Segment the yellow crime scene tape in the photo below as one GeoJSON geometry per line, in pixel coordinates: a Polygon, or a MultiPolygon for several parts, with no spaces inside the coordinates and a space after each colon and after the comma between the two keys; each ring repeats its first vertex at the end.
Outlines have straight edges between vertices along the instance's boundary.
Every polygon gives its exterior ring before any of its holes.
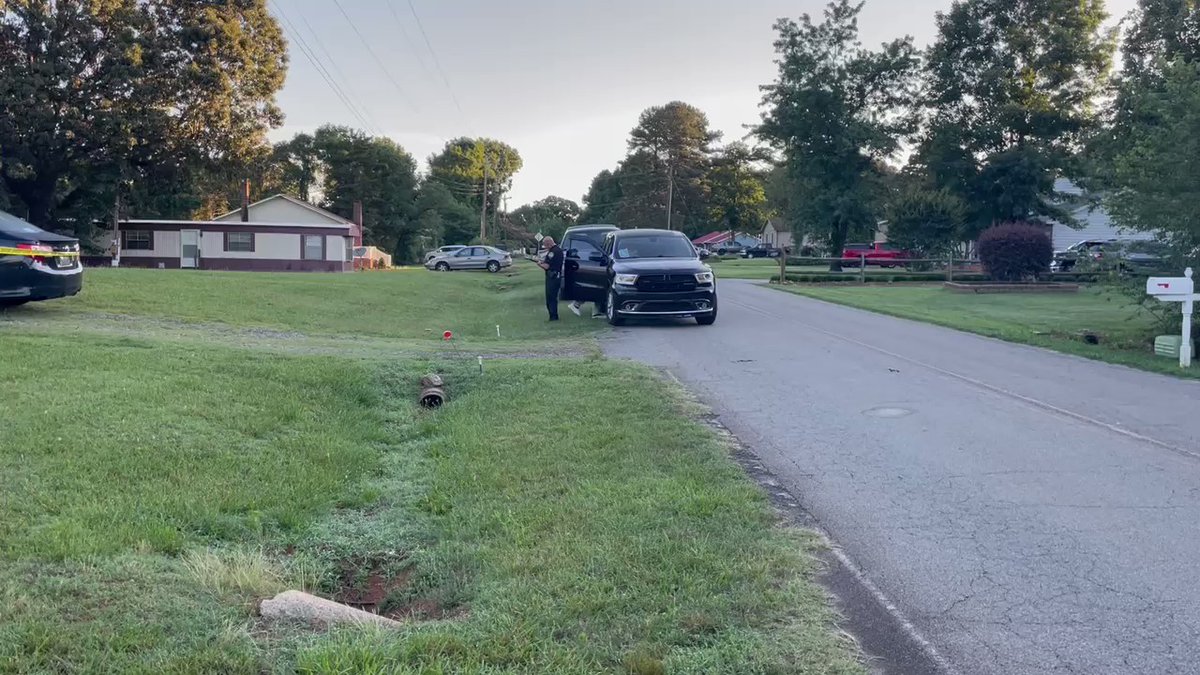
{"type": "Polygon", "coordinates": [[[5,247],[0,247],[0,256],[48,257],[79,257],[79,252],[59,252],[48,249],[25,249],[5,247]]]}

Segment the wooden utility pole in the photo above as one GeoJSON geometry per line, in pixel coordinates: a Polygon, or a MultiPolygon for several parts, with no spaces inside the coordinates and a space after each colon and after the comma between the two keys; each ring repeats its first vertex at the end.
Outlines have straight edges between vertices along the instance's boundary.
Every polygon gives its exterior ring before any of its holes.
{"type": "Polygon", "coordinates": [[[481,244],[486,239],[487,225],[488,182],[488,166],[485,153],[483,164],[483,183],[480,230],[480,240],[481,244]]]}
{"type": "Polygon", "coordinates": [[[667,213],[667,223],[666,230],[672,230],[673,210],[674,175],[674,168],[672,163],[668,162],[668,190],[667,213]]]}

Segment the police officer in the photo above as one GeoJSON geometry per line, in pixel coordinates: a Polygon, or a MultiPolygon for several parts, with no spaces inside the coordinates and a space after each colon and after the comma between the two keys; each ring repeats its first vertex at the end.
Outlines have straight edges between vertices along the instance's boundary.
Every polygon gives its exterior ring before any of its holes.
{"type": "Polygon", "coordinates": [[[557,245],[552,237],[546,236],[542,242],[542,247],[546,251],[543,260],[537,264],[545,271],[545,298],[550,321],[558,321],[559,296],[562,283],[564,264],[564,254],[561,248],[557,245]]]}

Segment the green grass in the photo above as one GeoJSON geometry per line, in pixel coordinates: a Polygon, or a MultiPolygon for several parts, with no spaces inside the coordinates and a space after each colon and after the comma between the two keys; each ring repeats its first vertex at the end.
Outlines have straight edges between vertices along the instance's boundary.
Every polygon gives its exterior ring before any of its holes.
{"type": "Polygon", "coordinates": [[[0,672],[590,673],[594,672],[861,673],[854,647],[838,636],[824,594],[810,579],[812,538],[780,528],[765,498],[728,457],[716,435],[687,417],[688,403],[647,370],[591,358],[494,361],[484,366],[390,350],[387,333],[418,340],[428,318],[407,305],[384,317],[358,311],[327,318],[342,299],[363,308],[393,297],[442,298],[440,311],[481,330],[502,314],[542,349],[591,333],[594,324],[570,318],[554,328],[540,322],[540,278],[406,273],[335,276],[208,274],[106,270],[89,276],[87,296],[22,309],[0,320],[0,431],[0,672]],[[377,583],[387,584],[378,609],[410,617],[402,630],[386,633],[265,624],[255,616],[256,602],[284,588],[302,588],[339,599],[377,583]],[[413,405],[415,379],[432,369],[448,372],[453,403],[439,413],[419,413],[413,405]],[[320,352],[290,351],[290,338],[251,340],[246,332],[265,327],[323,335],[320,352]],[[377,331],[378,350],[326,349],[330,344],[356,344],[377,331]],[[149,283],[175,300],[154,296],[149,283]],[[274,313],[255,305],[270,298],[274,313]]]}
{"type": "Polygon", "coordinates": [[[1104,361],[1174,375],[1200,378],[1200,370],[1181,371],[1175,361],[1152,355],[1152,341],[1156,331],[1150,318],[1124,296],[1098,288],[1086,288],[1077,294],[969,294],[947,291],[939,285],[921,286],[864,286],[852,285],[830,286],[789,285],[777,288],[797,294],[899,317],[913,319],[1009,341],[1042,347],[1104,361]],[[1089,345],[1080,338],[1085,331],[1100,336],[1100,345],[1089,345]]]}
{"type": "Polygon", "coordinates": [[[12,337],[3,340],[5,363],[0,370],[0,387],[6,392],[0,418],[5,441],[0,457],[0,491],[8,508],[0,522],[0,557],[59,560],[111,554],[134,549],[173,554],[194,543],[225,540],[243,541],[300,526],[377,462],[375,448],[387,438],[374,410],[376,394],[362,364],[311,357],[289,357],[229,350],[193,350],[132,339],[80,342],[60,338],[12,337]]]}
{"type": "Polygon", "coordinates": [[[779,260],[763,259],[736,259],[732,260],[712,261],[710,264],[716,273],[719,279],[734,279],[769,280],[777,277],[779,272],[779,260]]]}
{"type": "Polygon", "coordinates": [[[347,335],[436,342],[447,329],[455,333],[460,343],[473,345],[512,344],[586,336],[596,331],[598,322],[566,320],[554,325],[548,323],[542,298],[541,271],[523,261],[504,273],[495,275],[479,272],[434,273],[418,268],[381,272],[337,275],[327,274],[190,272],[176,270],[88,269],[83,292],[75,299],[27,305],[12,315],[22,320],[85,322],[108,315],[130,316],[190,323],[209,323],[297,332],[312,335],[347,335]]]}

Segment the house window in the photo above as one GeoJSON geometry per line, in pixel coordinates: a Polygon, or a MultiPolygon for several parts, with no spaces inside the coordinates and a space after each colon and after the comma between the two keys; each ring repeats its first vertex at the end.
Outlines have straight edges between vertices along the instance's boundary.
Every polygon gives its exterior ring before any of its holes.
{"type": "Polygon", "coordinates": [[[135,250],[150,251],[154,249],[154,239],[152,231],[123,230],[121,233],[122,237],[122,248],[125,250],[135,250]]]}
{"type": "Polygon", "coordinates": [[[255,237],[254,233],[248,232],[226,232],[224,235],[224,250],[227,252],[255,252],[255,237]]]}
{"type": "Polygon", "coordinates": [[[322,235],[302,235],[302,260],[325,260],[325,237],[322,235]]]}
{"type": "Polygon", "coordinates": [[[350,237],[344,238],[344,248],[346,253],[345,258],[345,262],[353,262],[353,260],[356,250],[353,246],[353,240],[350,237]]]}

